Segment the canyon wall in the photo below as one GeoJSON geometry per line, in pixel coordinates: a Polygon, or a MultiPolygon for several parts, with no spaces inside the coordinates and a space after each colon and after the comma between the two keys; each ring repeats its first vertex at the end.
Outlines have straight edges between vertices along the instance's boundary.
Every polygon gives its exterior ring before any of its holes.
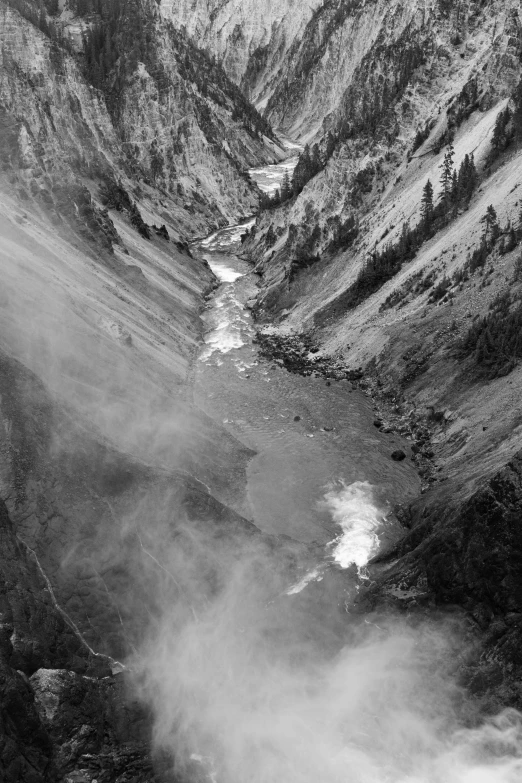
{"type": "Polygon", "coordinates": [[[2,555],[0,565],[0,692],[0,777],[7,782],[156,780],[162,761],[150,755],[150,719],[126,691],[120,661],[133,652],[156,615],[159,597],[177,591],[175,578],[161,569],[158,550],[195,553],[192,535],[217,536],[216,551],[233,532],[235,541],[259,532],[231,508],[243,505],[244,472],[251,452],[197,410],[190,399],[190,370],[202,340],[201,310],[216,281],[207,264],[192,257],[188,241],[254,212],[259,195],[244,169],[277,160],[281,153],[263,122],[220,68],[155,13],[155,4],[136,4],[153,42],[147,59],[127,45],[135,18],[121,15],[112,41],[122,52],[103,78],[86,63],[87,55],[67,38],[73,25],[94,26],[93,17],[32,16],[33,4],[23,4],[24,17],[10,4],[0,3],[0,265],[2,269],[0,361],[0,462],[2,555]],[[162,71],[153,70],[153,54],[162,71]]]}
{"type": "Polygon", "coordinates": [[[281,70],[286,67],[289,52],[294,42],[300,38],[311,15],[320,4],[320,0],[292,0],[260,2],[235,0],[203,2],[203,0],[162,0],[160,8],[165,17],[173,20],[175,25],[184,29],[197,44],[212,53],[223,66],[229,76],[235,81],[258,108],[263,109],[272,93],[281,70]]]}
{"type": "Polygon", "coordinates": [[[498,699],[520,704],[517,682],[520,670],[518,655],[519,574],[515,564],[519,547],[517,527],[521,406],[517,391],[521,372],[516,341],[520,295],[520,184],[522,177],[520,98],[522,24],[519,3],[358,3],[328,38],[324,57],[316,59],[302,83],[288,81],[288,121],[301,117],[300,96],[314,95],[314,85],[326,69],[328,45],[358,29],[365,33],[350,39],[360,47],[360,57],[355,56],[317,136],[316,167],[287,202],[264,212],[243,246],[264,280],[256,307],[259,321],[278,322],[281,336],[302,332],[320,348],[316,361],[331,357],[341,373],[363,374],[362,387],[399,420],[400,431],[412,440],[412,458],[421,451],[431,460],[422,497],[404,517],[410,531],[401,549],[390,554],[390,575],[383,578],[381,596],[400,606],[455,604],[466,607],[471,621],[487,639],[478,674],[470,675],[476,693],[497,692],[498,699]],[[443,172],[449,156],[455,190],[444,192],[443,172]],[[458,182],[471,159],[475,170],[463,191],[458,182]],[[429,180],[433,187],[433,214],[425,188],[429,180]]]}

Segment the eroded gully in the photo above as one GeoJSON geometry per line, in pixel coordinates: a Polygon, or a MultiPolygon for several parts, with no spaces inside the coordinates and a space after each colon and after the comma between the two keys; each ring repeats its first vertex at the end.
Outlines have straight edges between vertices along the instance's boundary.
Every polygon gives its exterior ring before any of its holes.
{"type": "MultiPolygon", "coordinates": [[[[397,447],[406,445],[398,436],[378,432],[374,426],[371,402],[348,381],[333,382],[329,387],[322,378],[298,376],[260,357],[254,343],[255,325],[246,304],[256,294],[258,281],[250,263],[239,255],[242,234],[253,224],[252,220],[219,231],[199,243],[195,249],[209,263],[220,284],[209,301],[204,317],[206,328],[205,343],[197,363],[194,386],[195,403],[210,417],[226,427],[234,437],[256,452],[249,465],[246,501],[237,510],[267,533],[288,535],[299,541],[325,543],[337,541],[327,552],[330,560],[334,556],[339,566],[346,567],[352,563],[361,566],[400,533],[388,511],[395,503],[407,501],[419,493],[419,478],[409,462],[395,463],[390,455],[397,447]]],[[[250,172],[265,192],[273,192],[281,183],[286,170],[292,170],[296,159],[290,158],[281,164],[250,172]]]]}

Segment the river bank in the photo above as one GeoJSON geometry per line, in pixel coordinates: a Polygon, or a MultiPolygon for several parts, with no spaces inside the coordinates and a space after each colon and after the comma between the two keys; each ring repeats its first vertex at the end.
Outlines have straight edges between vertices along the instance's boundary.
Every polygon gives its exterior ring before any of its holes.
{"type": "MultiPolygon", "coordinates": [[[[342,361],[323,353],[312,335],[285,335],[272,331],[263,330],[257,332],[254,340],[259,346],[260,354],[269,361],[274,361],[292,373],[308,376],[325,378],[327,384],[336,383],[345,380],[351,382],[353,391],[359,390],[371,399],[375,416],[373,424],[383,434],[398,434],[409,442],[410,458],[418,472],[421,482],[421,492],[425,492],[436,479],[437,468],[433,460],[434,453],[431,443],[431,436],[437,424],[444,420],[444,413],[430,415],[416,410],[415,405],[406,401],[399,389],[385,389],[377,375],[371,373],[371,368],[350,369],[342,361]]],[[[391,458],[400,461],[407,458],[407,453],[401,449],[397,449],[390,453],[391,458]]]]}

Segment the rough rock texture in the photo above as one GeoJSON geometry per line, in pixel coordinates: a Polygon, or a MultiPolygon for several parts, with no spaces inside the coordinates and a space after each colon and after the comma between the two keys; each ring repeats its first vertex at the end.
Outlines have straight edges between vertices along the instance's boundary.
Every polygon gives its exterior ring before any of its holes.
{"type": "Polygon", "coordinates": [[[464,475],[433,490],[412,505],[408,524],[412,528],[395,551],[385,558],[392,563],[378,579],[378,590],[397,603],[405,603],[410,606],[432,602],[440,606],[464,606],[472,623],[483,637],[483,647],[480,656],[464,671],[465,683],[477,697],[487,698],[491,706],[498,708],[510,704],[520,708],[522,701],[520,680],[522,671],[522,569],[521,565],[522,539],[520,512],[522,501],[522,452],[518,451],[495,475],[487,480],[466,481],[464,475]]]}
{"type": "MultiPolygon", "coordinates": [[[[383,3],[373,2],[348,6],[324,27],[331,32],[327,40],[336,44],[330,53],[315,48],[310,40],[303,50],[303,56],[311,57],[310,69],[296,63],[296,84],[285,86],[281,108],[289,117],[310,118],[317,105],[317,118],[325,118],[319,131],[319,150],[324,166],[305,186],[302,193],[279,210],[269,212],[258,221],[254,240],[248,244],[268,284],[279,283],[282,295],[279,310],[295,300],[288,288],[297,276],[296,297],[304,295],[302,278],[314,277],[314,270],[290,277],[290,265],[303,247],[310,257],[334,255],[341,259],[342,277],[333,263],[327,269],[336,268],[337,289],[342,291],[370,249],[396,239],[405,220],[415,226],[424,183],[429,175],[438,198],[439,167],[448,138],[462,139],[456,150],[456,164],[473,151],[477,160],[486,158],[493,123],[506,98],[512,94],[519,80],[522,24],[518,5],[492,2],[480,6],[473,2],[453,4],[451,13],[442,14],[438,3],[383,3]],[[353,216],[369,216],[360,228],[365,240],[347,255],[336,253],[334,225],[353,216]],[[419,147],[413,151],[416,134],[430,126],[419,147]],[[487,121],[483,115],[494,106],[496,110],[487,121]]],[[[324,300],[334,298],[328,273],[319,296],[324,300]]],[[[328,4],[317,15],[334,13],[328,4]]],[[[279,294],[270,292],[270,302],[279,294]]]]}
{"type": "Polygon", "coordinates": [[[280,68],[286,67],[288,53],[294,41],[300,37],[314,9],[320,4],[318,0],[268,0],[262,3],[252,0],[210,0],[162,0],[160,7],[163,14],[185,30],[196,43],[214,54],[234,81],[242,86],[243,90],[260,109],[264,107],[278,80],[280,68]]]}
{"type": "Polygon", "coordinates": [[[3,2],[0,6],[0,107],[9,142],[2,152],[4,167],[14,171],[24,198],[33,197],[49,208],[61,213],[71,193],[60,199],[60,190],[87,184],[96,196],[96,184],[108,178],[123,181],[134,199],[163,212],[163,222],[168,221],[185,237],[208,233],[209,228],[255,211],[259,195],[243,172],[246,167],[277,160],[277,155],[254,133],[243,125],[251,108],[221,70],[185,39],[182,33],[171,30],[143,0],[142,14],[149,19],[154,43],[150,48],[162,64],[162,82],[140,62],[118,73],[118,115],[109,113],[105,96],[88,83],[78,61],[3,2]]]}
{"type": "Polygon", "coordinates": [[[150,759],[150,719],[127,695],[123,675],[111,676],[112,658],[123,659],[132,653],[167,596],[179,597],[181,579],[171,564],[193,561],[212,584],[215,568],[197,548],[198,535],[214,539],[214,551],[234,554],[229,538],[248,543],[259,536],[257,529],[228,506],[242,505],[245,466],[252,453],[194,408],[187,390],[193,361],[201,339],[203,298],[216,282],[207,264],[192,257],[186,240],[255,210],[258,195],[242,169],[278,158],[251,125],[257,116],[223,71],[153,12],[147,19],[165,72],[161,90],[143,62],[120,72],[121,92],[116,112],[107,95],[89,85],[78,53],[65,52],[7,3],[0,3],[0,265],[3,273],[0,300],[0,493],[6,504],[0,507],[0,779],[9,783],[121,783],[170,779],[171,760],[150,759]]]}
{"type": "MultiPolygon", "coordinates": [[[[288,84],[288,118],[307,116],[299,101],[312,94],[328,60],[328,47],[351,31],[350,46],[361,46],[361,59],[337,93],[338,105],[325,120],[322,131],[336,131],[325,168],[308,182],[300,194],[279,209],[265,212],[244,244],[245,254],[255,261],[264,281],[254,310],[262,321],[278,320],[281,335],[304,334],[347,371],[365,370],[364,389],[374,388],[409,424],[410,416],[432,433],[429,452],[434,464],[421,498],[404,517],[411,528],[398,561],[383,584],[385,594],[406,604],[424,600],[462,605],[485,634],[484,658],[470,669],[468,681],[479,693],[520,705],[519,572],[520,464],[522,406],[518,392],[522,371],[515,355],[496,376],[485,373],[478,353],[463,350],[469,330],[510,296],[514,312],[520,297],[520,235],[508,245],[509,226],[519,228],[522,156],[515,142],[497,155],[492,142],[499,112],[515,108],[514,94],[521,76],[522,22],[519,3],[356,3],[337,29],[334,25],[302,82],[296,64],[296,79],[288,84]],[[480,180],[470,199],[392,273],[356,302],[352,287],[370,255],[400,241],[403,226],[418,226],[422,194],[428,178],[434,186],[436,204],[441,199],[440,170],[449,140],[453,143],[456,168],[473,153],[480,180]],[[491,247],[484,268],[469,264],[484,238],[484,215],[491,204],[497,212],[500,235],[491,247]],[[334,233],[352,215],[357,219],[358,233],[343,244],[334,233]]],[[[318,148],[325,155],[329,141],[325,135],[318,148]]],[[[327,3],[315,18],[333,8],[327,3]]]]}
{"type": "Polygon", "coordinates": [[[62,780],[65,772],[73,769],[80,754],[98,752],[106,745],[145,740],[145,730],[132,727],[131,712],[138,719],[135,706],[124,707],[123,689],[110,676],[110,659],[92,653],[75,628],[57,605],[54,594],[31,550],[17,538],[5,505],[0,503],[0,598],[1,614],[0,637],[0,776],[5,783],[39,783],[62,780]]]}

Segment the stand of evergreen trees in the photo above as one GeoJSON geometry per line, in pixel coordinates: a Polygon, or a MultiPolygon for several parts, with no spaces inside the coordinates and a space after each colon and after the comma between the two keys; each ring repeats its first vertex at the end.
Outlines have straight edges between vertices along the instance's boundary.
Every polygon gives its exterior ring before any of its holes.
{"type": "Polygon", "coordinates": [[[514,143],[518,146],[522,141],[522,79],[513,93],[511,101],[511,107],[509,104],[497,114],[496,120],[491,142],[490,163],[495,160],[514,143]]]}
{"type": "Polygon", "coordinates": [[[292,183],[293,194],[297,195],[302,192],[306,184],[324,169],[335,148],[336,142],[336,138],[330,131],[325,138],[325,151],[322,153],[318,144],[314,144],[311,149],[307,144],[300,156],[293,174],[292,183]]]}
{"type": "Polygon", "coordinates": [[[413,27],[407,27],[395,42],[387,45],[383,43],[377,52],[373,51],[363,59],[343,97],[334,125],[323,137],[320,146],[316,145],[311,149],[305,148],[294,173],[294,193],[299,193],[311,178],[324,169],[338,145],[350,139],[367,139],[391,143],[396,136],[393,107],[404,92],[416,69],[425,62],[428,53],[419,40],[413,27]],[[386,69],[374,67],[376,57],[380,64],[386,63],[386,69]]]}
{"type": "Polygon", "coordinates": [[[14,9],[24,18],[31,23],[47,36],[55,43],[70,49],[68,43],[63,37],[61,25],[51,19],[59,14],[59,5],[58,0],[6,0],[8,6],[14,9]]]}
{"type": "MultiPolygon", "coordinates": [[[[86,80],[103,93],[111,116],[117,122],[119,113],[119,99],[123,90],[123,82],[134,70],[138,62],[143,62],[155,82],[160,95],[169,88],[169,79],[165,67],[158,54],[156,21],[159,13],[156,0],[70,0],[69,7],[74,14],[86,20],[82,54],[76,57],[83,67],[86,80]]],[[[241,122],[246,131],[257,137],[264,135],[274,140],[275,136],[270,124],[244,96],[238,86],[231,81],[214,58],[198,48],[171,24],[166,27],[172,43],[172,50],[182,77],[196,85],[199,93],[231,111],[233,120],[241,122]]],[[[58,0],[7,0],[8,4],[48,36],[52,41],[72,55],[76,56],[70,43],[63,35],[61,22],[52,20],[60,11],[58,0]]]]}
{"type": "Polygon", "coordinates": [[[281,188],[276,191],[273,196],[264,192],[260,198],[260,210],[269,210],[277,207],[289,200],[294,196],[294,192],[288,169],[286,170],[284,176],[281,188]]]}
{"type": "Polygon", "coordinates": [[[462,350],[464,354],[473,354],[479,375],[489,380],[507,375],[522,357],[522,301],[512,296],[510,292],[506,292],[493,302],[490,311],[485,317],[478,320],[470,329],[462,344],[462,350]]]}
{"type": "Polygon", "coordinates": [[[466,155],[457,171],[453,166],[454,150],[451,144],[447,149],[441,168],[441,193],[438,203],[434,204],[434,189],[429,179],[424,186],[420,209],[420,222],[413,228],[404,222],[399,240],[394,243],[389,243],[381,250],[373,249],[355,281],[350,288],[349,307],[354,307],[381,287],[399,271],[404,263],[414,258],[420,246],[463,210],[467,209],[473,192],[477,186],[478,178],[473,155],[466,155]]]}

